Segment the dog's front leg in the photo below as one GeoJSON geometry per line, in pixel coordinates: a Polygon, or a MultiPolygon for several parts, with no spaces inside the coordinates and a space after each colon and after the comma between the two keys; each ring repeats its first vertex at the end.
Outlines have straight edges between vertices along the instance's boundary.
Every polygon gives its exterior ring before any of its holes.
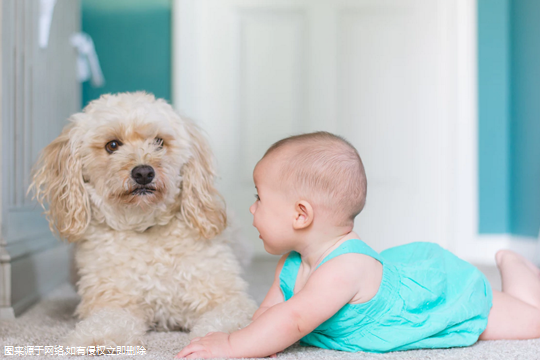
{"type": "Polygon", "coordinates": [[[190,332],[189,337],[191,339],[205,335],[209,332],[214,332],[218,331],[230,333],[246,326],[251,322],[252,315],[257,310],[257,304],[244,293],[239,293],[228,298],[224,301],[208,311],[202,314],[196,321],[190,332]]]}
{"type": "Polygon", "coordinates": [[[147,330],[147,326],[145,322],[142,318],[136,316],[131,312],[125,309],[117,308],[104,308],[97,309],[84,319],[77,324],[75,329],[72,333],[68,335],[64,342],[65,345],[71,347],[103,346],[112,347],[128,345],[143,345],[143,337],[147,330]]]}

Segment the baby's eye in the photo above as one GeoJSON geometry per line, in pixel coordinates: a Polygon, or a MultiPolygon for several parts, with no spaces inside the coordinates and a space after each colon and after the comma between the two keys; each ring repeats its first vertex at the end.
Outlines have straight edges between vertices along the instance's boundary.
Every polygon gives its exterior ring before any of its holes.
{"type": "Polygon", "coordinates": [[[255,197],[257,201],[260,201],[260,198],[258,194],[254,194],[255,197]]]}

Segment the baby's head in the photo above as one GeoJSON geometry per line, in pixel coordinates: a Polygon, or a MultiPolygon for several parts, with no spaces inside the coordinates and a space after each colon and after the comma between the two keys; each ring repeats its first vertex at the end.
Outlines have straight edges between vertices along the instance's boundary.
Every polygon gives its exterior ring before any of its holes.
{"type": "MultiPolygon", "coordinates": [[[[350,143],[338,136],[325,132],[317,132],[289,137],[277,142],[269,148],[254,170],[254,179],[263,205],[265,198],[257,183],[266,183],[266,187],[273,188],[273,197],[283,201],[282,205],[289,206],[302,200],[307,201],[313,210],[315,221],[322,219],[329,225],[339,227],[352,226],[355,218],[362,210],[366,201],[367,182],[363,164],[357,151],[350,143]]],[[[254,215],[258,201],[250,210],[254,215]]]]}

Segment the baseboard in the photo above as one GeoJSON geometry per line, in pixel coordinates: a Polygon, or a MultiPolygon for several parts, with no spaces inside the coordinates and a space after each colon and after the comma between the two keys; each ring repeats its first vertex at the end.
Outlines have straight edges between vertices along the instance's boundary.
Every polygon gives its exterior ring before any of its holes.
{"type": "Polygon", "coordinates": [[[9,307],[1,307],[0,310],[0,320],[8,320],[13,319],[15,318],[15,314],[13,308],[8,306],[9,307]]]}
{"type": "Polygon", "coordinates": [[[540,263],[540,241],[535,237],[516,236],[509,234],[501,234],[499,235],[477,235],[476,238],[461,244],[454,251],[456,255],[465,260],[472,263],[490,265],[494,264],[494,258],[497,251],[503,249],[508,249],[513,250],[537,264],[540,263]]]}
{"type": "Polygon", "coordinates": [[[8,286],[2,291],[5,297],[4,302],[0,308],[0,318],[5,319],[12,318],[21,314],[32,305],[38,301],[50,291],[63,282],[67,282],[69,278],[70,260],[70,246],[57,241],[56,246],[40,251],[26,254],[3,264],[8,274],[8,286]]]}
{"type": "MultiPolygon", "coordinates": [[[[502,234],[498,235],[479,235],[467,241],[462,241],[457,244],[450,244],[450,250],[462,259],[475,264],[488,265],[494,265],[494,258],[497,251],[503,249],[510,249],[524,256],[535,263],[540,265],[540,240],[534,237],[517,236],[508,234],[502,234]]],[[[265,261],[272,261],[277,257],[266,253],[255,252],[252,260],[265,261]]]]}

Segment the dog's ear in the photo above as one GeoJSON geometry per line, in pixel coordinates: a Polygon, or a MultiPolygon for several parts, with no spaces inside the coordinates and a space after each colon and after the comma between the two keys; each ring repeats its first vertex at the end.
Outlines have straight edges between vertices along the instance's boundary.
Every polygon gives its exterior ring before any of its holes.
{"type": "Polygon", "coordinates": [[[34,191],[34,196],[44,209],[52,232],[71,242],[76,241],[83,233],[89,224],[91,217],[89,197],[84,185],[82,173],[82,162],[79,155],[80,141],[76,139],[76,126],[73,122],[65,126],[62,133],[43,150],[33,169],[33,180],[27,192],[34,191]],[[45,203],[49,204],[49,210],[45,208],[45,203]]]}
{"type": "Polygon", "coordinates": [[[213,163],[213,156],[209,145],[199,129],[191,120],[182,118],[182,121],[191,139],[190,143],[192,155],[190,159],[182,168],[181,173],[182,177],[181,190],[181,207],[180,211],[186,222],[190,227],[197,230],[203,238],[209,239],[221,233],[227,225],[227,221],[224,200],[214,186],[215,173],[213,163]]]}

